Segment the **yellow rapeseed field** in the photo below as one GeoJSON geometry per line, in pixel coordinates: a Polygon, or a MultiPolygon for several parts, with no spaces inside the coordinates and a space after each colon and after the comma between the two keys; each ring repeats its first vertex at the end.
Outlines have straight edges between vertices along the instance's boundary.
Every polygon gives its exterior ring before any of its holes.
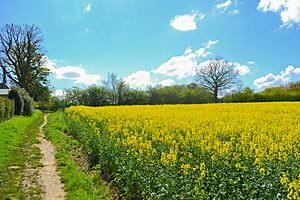
{"type": "Polygon", "coordinates": [[[71,132],[81,141],[90,155],[93,162],[113,184],[119,188],[120,196],[137,199],[219,199],[253,199],[257,198],[266,199],[300,199],[300,103],[249,103],[247,104],[221,104],[187,105],[130,106],[100,107],[89,107],[79,106],[66,109],[71,132]]]}

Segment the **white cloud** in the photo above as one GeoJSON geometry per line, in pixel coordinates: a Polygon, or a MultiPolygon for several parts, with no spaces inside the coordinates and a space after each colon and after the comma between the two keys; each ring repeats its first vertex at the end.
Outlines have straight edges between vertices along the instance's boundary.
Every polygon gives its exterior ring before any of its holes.
{"type": "Polygon", "coordinates": [[[291,25],[300,23],[300,0],[260,0],[259,4],[257,8],[259,10],[263,12],[269,12],[267,11],[279,13],[283,26],[291,26],[291,25]]]}
{"type": "Polygon", "coordinates": [[[232,4],[232,1],[231,0],[227,0],[226,2],[215,5],[214,7],[216,10],[223,11],[223,12],[229,8],[232,4]]]}
{"type": "Polygon", "coordinates": [[[92,8],[92,4],[90,3],[89,3],[85,6],[84,11],[88,13],[89,12],[90,12],[92,8]]]}
{"type": "Polygon", "coordinates": [[[51,72],[54,72],[56,80],[57,79],[61,79],[72,80],[75,82],[73,83],[79,84],[81,83],[87,85],[97,84],[98,82],[101,78],[102,77],[96,74],[87,74],[84,68],[75,66],[68,66],[64,67],[57,68],[53,71],[51,72]]]}
{"type": "Polygon", "coordinates": [[[300,23],[300,0],[289,0],[287,4],[286,5],[285,9],[281,12],[281,18],[283,22],[283,23],[287,25],[293,23],[300,23]]]}
{"type": "Polygon", "coordinates": [[[300,68],[294,68],[294,71],[293,71],[295,75],[299,75],[300,73],[300,68]]]}
{"type": "Polygon", "coordinates": [[[257,63],[254,61],[250,60],[246,63],[249,65],[255,65],[257,63]]]}
{"type": "Polygon", "coordinates": [[[176,83],[175,81],[171,79],[167,79],[160,81],[159,80],[151,81],[151,73],[147,71],[143,71],[141,70],[131,74],[123,79],[130,87],[138,89],[144,89],[148,86],[154,86],[158,85],[163,86],[168,86],[175,85],[176,83]]]}
{"type": "Polygon", "coordinates": [[[235,71],[236,69],[240,75],[245,75],[249,73],[250,72],[250,68],[248,66],[244,65],[238,64],[239,65],[235,67],[235,71]]]}
{"type": "Polygon", "coordinates": [[[233,10],[228,12],[228,13],[233,15],[237,15],[239,12],[239,10],[237,9],[233,10]]]}
{"type": "Polygon", "coordinates": [[[195,52],[198,58],[203,57],[203,58],[209,56],[207,55],[211,55],[213,53],[206,51],[206,48],[201,48],[197,50],[195,51],[197,52],[195,52]]]}
{"type": "Polygon", "coordinates": [[[64,91],[61,89],[56,90],[54,92],[54,96],[55,96],[59,97],[64,95],[64,91]]]}
{"type": "Polygon", "coordinates": [[[260,0],[259,4],[257,8],[258,10],[262,10],[264,12],[270,11],[275,12],[279,11],[281,8],[286,2],[286,0],[260,0]]]}
{"type": "Polygon", "coordinates": [[[259,88],[265,88],[270,87],[277,86],[288,83],[290,80],[290,78],[288,77],[284,77],[279,75],[275,75],[271,73],[270,73],[265,76],[259,78],[254,81],[254,85],[259,88]]]}
{"type": "Polygon", "coordinates": [[[85,74],[79,78],[74,82],[79,84],[81,83],[87,85],[91,85],[96,84],[101,80],[101,76],[96,74],[92,75],[88,74],[85,74]]]}
{"type": "Polygon", "coordinates": [[[167,61],[154,70],[152,70],[153,73],[168,76],[172,76],[177,78],[178,79],[182,79],[195,74],[195,70],[198,64],[197,61],[199,58],[203,58],[213,53],[208,52],[207,49],[212,47],[212,45],[217,44],[218,40],[210,40],[206,43],[206,48],[202,47],[197,50],[193,51],[190,47],[186,49],[184,54],[180,56],[176,56],[172,57],[167,61]]]}
{"type": "Polygon", "coordinates": [[[151,85],[150,74],[150,72],[146,71],[138,71],[136,72],[131,74],[125,78],[124,79],[124,80],[130,87],[143,89],[147,87],[149,85],[151,85]]]}
{"type": "Polygon", "coordinates": [[[204,19],[205,15],[200,13],[196,13],[189,15],[190,14],[180,15],[176,15],[175,18],[170,21],[170,27],[171,25],[174,29],[182,31],[188,31],[195,30],[197,29],[197,25],[196,21],[204,19]]]}
{"type": "Polygon", "coordinates": [[[165,86],[171,86],[176,84],[176,82],[174,80],[170,79],[165,79],[167,80],[163,80],[158,83],[158,85],[165,86]]]}
{"type": "MultiPolygon", "coordinates": [[[[249,66],[241,64],[238,62],[228,62],[227,64],[232,66],[234,67],[234,71],[235,69],[238,73],[238,74],[242,76],[248,74],[251,70],[249,66]]],[[[199,63],[198,67],[200,68],[205,67],[209,64],[209,60],[199,63]]]]}
{"type": "Polygon", "coordinates": [[[205,60],[207,61],[204,61],[200,63],[198,63],[200,64],[196,67],[201,68],[205,67],[209,64],[210,60],[205,60]]]}
{"type": "Polygon", "coordinates": [[[157,69],[153,70],[153,73],[169,76],[174,76],[180,79],[187,77],[192,75],[194,71],[197,64],[196,58],[198,57],[197,54],[192,52],[193,51],[186,50],[183,56],[176,56],[171,58],[166,62],[159,66],[157,69]]]}
{"type": "Polygon", "coordinates": [[[57,67],[56,66],[57,64],[52,60],[51,60],[47,57],[45,57],[46,61],[45,63],[45,67],[46,67],[53,73],[55,78],[58,79],[72,80],[75,82],[73,83],[79,84],[81,83],[87,85],[97,84],[98,82],[101,78],[101,76],[97,74],[87,74],[86,70],[80,66],[80,67],[75,66],[57,67]]]}
{"type": "Polygon", "coordinates": [[[206,48],[211,48],[211,47],[219,42],[218,40],[209,40],[206,44],[206,48]]]}
{"type": "Polygon", "coordinates": [[[249,66],[241,64],[237,62],[230,62],[227,64],[234,66],[234,68],[237,72],[238,71],[239,74],[242,75],[242,76],[247,74],[251,71],[249,66]]]}
{"type": "Polygon", "coordinates": [[[223,3],[217,4],[213,7],[212,12],[212,13],[216,15],[220,13],[222,14],[226,13],[232,15],[237,15],[239,12],[238,6],[239,4],[238,0],[228,0],[224,2],[223,3]]]}
{"type": "Polygon", "coordinates": [[[77,67],[73,66],[68,66],[64,67],[57,68],[53,71],[55,74],[55,78],[58,79],[62,79],[77,80],[81,75],[86,73],[84,69],[82,68],[77,67]]]}
{"type": "Polygon", "coordinates": [[[54,60],[50,60],[47,56],[44,56],[43,59],[45,60],[44,67],[48,68],[50,71],[51,72],[53,72],[56,68],[55,69],[56,63],[54,60]]]}
{"type": "Polygon", "coordinates": [[[264,88],[278,86],[286,84],[290,82],[293,78],[293,76],[298,75],[300,75],[300,68],[296,68],[292,66],[288,66],[284,71],[281,71],[279,75],[275,75],[271,73],[268,74],[255,80],[253,84],[257,87],[260,88],[264,88]]]}
{"type": "Polygon", "coordinates": [[[295,75],[293,74],[297,75],[300,74],[300,68],[296,68],[290,65],[285,69],[286,70],[280,72],[280,75],[285,76],[295,75]]]}
{"type": "MultiPolygon", "coordinates": [[[[201,57],[199,56],[203,55],[206,55],[207,53],[206,54],[206,49],[205,48],[201,48],[197,50],[195,51],[197,52],[195,52],[197,56],[201,57]]],[[[185,51],[185,54],[189,54],[187,53],[191,54],[192,53],[192,49],[189,50],[191,51],[185,51]]]]}

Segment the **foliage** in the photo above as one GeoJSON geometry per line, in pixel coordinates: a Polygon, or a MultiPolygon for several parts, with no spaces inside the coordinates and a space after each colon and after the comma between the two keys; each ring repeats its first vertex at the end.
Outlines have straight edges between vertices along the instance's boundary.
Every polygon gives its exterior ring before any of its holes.
{"type": "Polygon", "coordinates": [[[13,118],[14,112],[14,101],[9,99],[0,97],[0,122],[10,119],[12,116],[13,118]]]}
{"type": "Polygon", "coordinates": [[[64,109],[66,107],[64,102],[61,97],[55,96],[50,96],[48,100],[49,101],[35,102],[35,106],[34,107],[40,110],[45,111],[56,111],[62,109],[64,109]]]}
{"type": "Polygon", "coordinates": [[[290,90],[289,88],[281,87],[275,87],[273,88],[268,88],[258,94],[257,97],[258,101],[300,101],[300,91],[298,91],[290,90]]]}
{"type": "MultiPolygon", "coordinates": [[[[111,93],[106,87],[100,86],[91,86],[85,89],[82,89],[75,87],[65,90],[64,95],[60,97],[51,96],[49,102],[43,105],[51,110],[55,110],[62,109],[66,107],[78,105],[97,106],[101,106],[112,105],[111,93]]],[[[122,83],[122,89],[118,90],[119,92],[117,96],[118,101],[118,105],[146,104],[148,100],[147,94],[143,91],[135,90],[130,88],[122,83]]]]}
{"type": "Polygon", "coordinates": [[[48,85],[48,81],[46,80],[43,84],[37,81],[38,82],[33,83],[30,87],[26,88],[25,88],[28,93],[32,97],[34,101],[41,102],[48,102],[51,95],[51,90],[50,90],[48,85]]]}
{"type": "Polygon", "coordinates": [[[66,199],[76,199],[80,200],[83,199],[87,200],[106,199],[111,199],[109,193],[109,189],[101,179],[97,173],[87,172],[80,170],[74,161],[76,159],[83,153],[75,150],[79,148],[79,143],[70,136],[65,133],[68,129],[65,123],[65,114],[61,112],[55,112],[57,113],[50,114],[48,119],[49,119],[47,126],[45,128],[45,134],[48,139],[55,145],[57,152],[56,157],[58,161],[58,164],[61,178],[64,183],[66,192],[66,199]]]}
{"type": "Polygon", "coordinates": [[[14,115],[22,115],[24,111],[24,101],[21,94],[20,93],[18,89],[14,88],[10,90],[8,97],[9,99],[13,99],[14,101],[14,105],[15,109],[14,111],[14,115]]]}
{"type": "MultiPolygon", "coordinates": [[[[170,86],[164,87],[151,87],[144,91],[131,88],[123,82],[119,82],[116,96],[118,105],[134,105],[157,104],[188,104],[207,103],[213,101],[213,95],[206,89],[200,87],[196,84],[170,86]]],[[[79,105],[94,106],[103,106],[112,105],[111,92],[106,87],[100,86],[91,86],[85,89],[81,89],[77,87],[74,87],[70,89],[67,89],[62,97],[51,97],[49,102],[43,106],[51,109],[49,110],[54,110],[61,109],[66,107],[79,105]]]]}
{"type": "Polygon", "coordinates": [[[84,105],[91,106],[101,106],[108,105],[110,104],[109,99],[110,96],[108,90],[104,87],[92,86],[86,89],[81,92],[81,99],[80,103],[84,105]]]}
{"type": "Polygon", "coordinates": [[[213,100],[213,95],[206,89],[200,87],[196,84],[191,83],[193,84],[178,86],[180,85],[161,87],[151,88],[148,90],[149,98],[149,104],[195,104],[212,102],[213,100]]]}
{"type": "Polygon", "coordinates": [[[300,101],[300,82],[297,82],[293,83],[288,84],[290,85],[285,86],[281,86],[277,87],[267,88],[263,91],[258,93],[255,93],[254,91],[247,87],[243,90],[239,92],[231,94],[224,96],[222,100],[225,102],[263,102],[284,101],[300,101]]]}
{"type": "Polygon", "coordinates": [[[91,162],[101,170],[104,177],[118,187],[122,195],[129,199],[274,199],[294,199],[299,198],[300,151],[299,119],[300,111],[299,103],[257,103],[255,104],[217,104],[195,105],[135,106],[103,107],[96,108],[80,106],[67,108],[69,127],[73,135],[85,148],[91,158],[91,162]]]}
{"type": "Polygon", "coordinates": [[[254,102],[256,98],[256,96],[255,92],[251,88],[247,87],[242,90],[242,91],[232,94],[226,95],[223,99],[224,102],[254,102]]]}
{"type": "Polygon", "coordinates": [[[42,46],[43,36],[40,29],[34,25],[26,25],[8,24],[0,28],[0,65],[4,82],[6,82],[6,79],[14,85],[25,89],[35,100],[39,100],[43,99],[48,98],[50,94],[48,86],[47,87],[48,82],[47,77],[51,71],[43,65],[47,62],[47,58],[45,55],[45,51],[42,46]]]}
{"type": "Polygon", "coordinates": [[[29,116],[33,114],[34,110],[33,100],[25,90],[26,89],[20,88],[18,88],[18,90],[20,93],[24,102],[24,106],[23,113],[24,116],[29,116]]]}
{"type": "Polygon", "coordinates": [[[124,93],[123,94],[122,101],[120,101],[120,105],[142,105],[147,104],[149,100],[148,101],[149,96],[146,92],[138,90],[133,89],[129,89],[124,93]]]}
{"type": "Polygon", "coordinates": [[[14,88],[12,89],[11,89],[8,96],[10,99],[14,99],[15,103],[15,115],[19,115],[30,116],[34,111],[34,109],[33,100],[25,90],[26,89],[20,88],[14,88]]]}
{"type": "Polygon", "coordinates": [[[300,81],[298,82],[294,82],[293,84],[293,82],[288,85],[287,88],[289,91],[300,92],[300,81]]]}
{"type": "MultiPolygon", "coordinates": [[[[186,85],[179,85],[160,87],[162,86],[150,87],[144,91],[131,88],[122,81],[118,83],[116,93],[117,104],[112,104],[113,101],[111,92],[107,87],[101,86],[92,86],[82,89],[75,87],[65,90],[63,96],[58,97],[52,96],[48,102],[40,103],[39,104],[38,108],[43,110],[45,109],[54,110],[63,109],[70,106],[84,105],[89,106],[125,105],[143,105],[148,104],[152,105],[163,104],[198,104],[214,102],[214,96],[209,90],[201,87],[194,83],[186,85]]],[[[259,102],[282,101],[300,101],[300,82],[296,83],[292,83],[287,86],[268,88],[261,92],[257,93],[249,87],[247,87],[238,92],[226,95],[217,101],[224,102],[259,102]]]]}

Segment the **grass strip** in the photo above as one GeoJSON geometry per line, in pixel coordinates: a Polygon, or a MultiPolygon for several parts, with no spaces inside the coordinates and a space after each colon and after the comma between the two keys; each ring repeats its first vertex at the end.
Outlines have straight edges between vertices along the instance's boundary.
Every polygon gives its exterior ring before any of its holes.
{"type": "Polygon", "coordinates": [[[39,149],[32,144],[38,143],[37,137],[39,129],[39,127],[43,121],[43,113],[40,111],[36,111],[32,116],[28,117],[17,116],[0,124],[0,199],[40,199],[41,189],[36,182],[38,171],[36,170],[29,174],[25,171],[30,165],[30,169],[37,169],[40,165],[40,161],[41,155],[39,149]],[[24,180],[26,177],[28,185],[24,188],[24,180]]]}
{"type": "Polygon", "coordinates": [[[95,170],[89,169],[88,163],[88,159],[82,149],[78,141],[71,136],[67,134],[68,130],[68,126],[64,123],[65,117],[63,112],[57,112],[49,115],[48,119],[48,123],[45,129],[46,138],[52,142],[56,149],[56,155],[57,163],[62,181],[65,187],[66,195],[66,199],[79,200],[83,199],[87,200],[102,199],[111,199],[110,194],[110,189],[101,178],[100,173],[95,170]]]}

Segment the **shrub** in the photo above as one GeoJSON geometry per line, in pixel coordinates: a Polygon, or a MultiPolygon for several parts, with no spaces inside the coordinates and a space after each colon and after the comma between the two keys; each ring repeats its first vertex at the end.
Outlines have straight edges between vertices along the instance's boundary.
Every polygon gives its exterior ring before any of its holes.
{"type": "Polygon", "coordinates": [[[14,99],[14,104],[15,102],[14,108],[15,106],[14,115],[22,115],[24,110],[24,101],[21,94],[20,93],[16,88],[12,88],[14,89],[10,90],[9,95],[8,94],[9,99],[14,99]]]}
{"type": "Polygon", "coordinates": [[[31,116],[34,111],[34,109],[33,100],[25,90],[26,89],[20,88],[14,88],[9,92],[9,96],[8,97],[15,100],[15,115],[31,116]]]}
{"type": "Polygon", "coordinates": [[[33,100],[25,90],[26,89],[20,88],[19,89],[19,90],[22,96],[24,102],[24,106],[23,115],[25,116],[29,116],[33,114],[34,110],[33,100]]]}
{"type": "Polygon", "coordinates": [[[0,122],[10,119],[14,114],[14,101],[9,99],[0,97],[0,122]]]}

